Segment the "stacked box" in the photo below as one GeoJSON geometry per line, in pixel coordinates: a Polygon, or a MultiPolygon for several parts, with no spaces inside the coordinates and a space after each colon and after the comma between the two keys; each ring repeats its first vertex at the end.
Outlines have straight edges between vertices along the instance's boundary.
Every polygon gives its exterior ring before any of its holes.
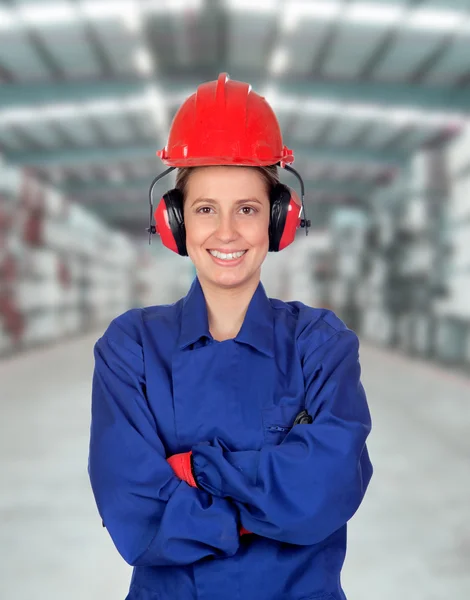
{"type": "Polygon", "coordinates": [[[469,173],[470,169],[470,127],[466,127],[460,134],[446,149],[448,170],[453,184],[463,176],[469,173]]]}
{"type": "Polygon", "coordinates": [[[433,354],[434,338],[435,305],[438,298],[436,290],[443,287],[443,278],[446,272],[444,219],[448,202],[448,191],[449,185],[443,152],[438,150],[427,150],[415,154],[407,167],[387,186],[377,191],[371,201],[371,230],[374,234],[369,241],[368,250],[367,271],[362,280],[364,288],[361,294],[365,329],[374,341],[381,340],[406,353],[428,357],[433,354]],[[374,333],[374,323],[386,323],[383,334],[374,333]],[[369,312],[374,316],[368,317],[369,312]]]}
{"type": "MultiPolygon", "coordinates": [[[[38,181],[28,172],[0,162],[0,356],[39,346],[90,330],[89,328],[106,326],[113,318],[131,307],[141,305],[141,299],[136,284],[141,263],[146,262],[148,273],[157,271],[160,264],[147,248],[138,246],[122,233],[112,229],[91,212],[69,201],[60,191],[38,181]]],[[[180,290],[184,295],[186,281],[180,277],[180,290]]]]}
{"type": "Polygon", "coordinates": [[[156,252],[151,253],[145,248],[141,249],[138,259],[135,282],[135,293],[136,303],[140,306],[151,306],[161,304],[169,304],[175,302],[186,294],[195,274],[192,263],[188,257],[183,258],[160,246],[156,252]]]}
{"type": "Polygon", "coordinates": [[[450,144],[447,150],[447,160],[449,171],[451,175],[451,191],[446,220],[449,251],[449,259],[446,274],[446,283],[448,291],[448,297],[440,305],[440,321],[439,325],[440,339],[439,351],[446,360],[455,363],[462,363],[470,367],[470,336],[469,332],[470,328],[470,127],[466,127],[457,139],[450,144]],[[454,343],[454,349],[449,349],[448,345],[454,343]],[[456,359],[456,353],[460,354],[460,359],[456,359]]]}

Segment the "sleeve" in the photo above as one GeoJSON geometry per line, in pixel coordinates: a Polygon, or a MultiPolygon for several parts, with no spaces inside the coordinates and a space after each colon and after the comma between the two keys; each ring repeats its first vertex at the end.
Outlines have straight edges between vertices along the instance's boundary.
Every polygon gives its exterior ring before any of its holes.
{"type": "Polygon", "coordinates": [[[92,489],[100,516],[121,556],[132,566],[153,566],[190,564],[207,557],[221,558],[234,555],[239,547],[240,515],[231,501],[209,495],[206,491],[190,486],[176,476],[167,461],[164,447],[158,435],[155,420],[146,398],[142,347],[113,321],[104,336],[98,340],[94,348],[95,364],[92,386],[92,409],[88,469],[92,489]]]}
{"type": "Polygon", "coordinates": [[[358,356],[359,341],[353,331],[346,329],[337,332],[318,348],[306,352],[303,365],[307,409],[313,418],[313,423],[294,425],[280,445],[266,446],[258,451],[246,451],[230,452],[218,438],[212,444],[204,443],[193,447],[193,466],[198,485],[212,494],[233,499],[239,509],[242,525],[255,534],[285,542],[302,545],[310,545],[324,540],[347,522],[360,506],[373,472],[365,441],[371,429],[371,420],[364,389],[360,381],[360,368],[358,356]]]}

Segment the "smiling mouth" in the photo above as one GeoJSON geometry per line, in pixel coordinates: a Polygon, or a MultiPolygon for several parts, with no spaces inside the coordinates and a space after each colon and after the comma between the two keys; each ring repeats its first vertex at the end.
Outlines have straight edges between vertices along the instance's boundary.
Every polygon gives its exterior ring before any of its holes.
{"type": "Polygon", "coordinates": [[[213,250],[207,250],[209,254],[215,258],[229,262],[229,261],[233,260],[237,260],[239,259],[246,254],[247,250],[237,251],[239,252],[227,253],[223,253],[213,250]]]}

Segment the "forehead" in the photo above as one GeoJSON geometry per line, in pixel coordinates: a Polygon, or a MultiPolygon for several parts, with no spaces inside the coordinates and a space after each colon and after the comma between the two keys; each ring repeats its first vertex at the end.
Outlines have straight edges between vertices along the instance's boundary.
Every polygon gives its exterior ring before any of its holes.
{"type": "Polygon", "coordinates": [[[252,196],[259,197],[267,196],[267,186],[264,177],[257,169],[248,167],[242,167],[210,166],[195,169],[188,178],[187,189],[187,197],[194,197],[202,195],[216,199],[231,199],[235,200],[245,196],[248,197],[252,196]]]}

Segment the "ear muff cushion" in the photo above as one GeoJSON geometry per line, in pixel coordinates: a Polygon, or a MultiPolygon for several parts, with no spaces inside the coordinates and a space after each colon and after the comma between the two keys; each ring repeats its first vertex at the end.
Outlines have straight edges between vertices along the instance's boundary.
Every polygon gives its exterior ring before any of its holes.
{"type": "Polygon", "coordinates": [[[155,220],[157,233],[161,236],[162,243],[168,248],[183,256],[187,256],[186,239],[186,234],[183,215],[183,196],[181,190],[177,189],[171,189],[162,198],[155,212],[155,220]]]}
{"type": "Polygon", "coordinates": [[[283,234],[286,222],[291,195],[291,192],[289,188],[283,184],[278,183],[271,191],[270,196],[270,203],[271,211],[269,229],[269,251],[274,252],[278,252],[280,248],[280,244],[283,234]]]}

